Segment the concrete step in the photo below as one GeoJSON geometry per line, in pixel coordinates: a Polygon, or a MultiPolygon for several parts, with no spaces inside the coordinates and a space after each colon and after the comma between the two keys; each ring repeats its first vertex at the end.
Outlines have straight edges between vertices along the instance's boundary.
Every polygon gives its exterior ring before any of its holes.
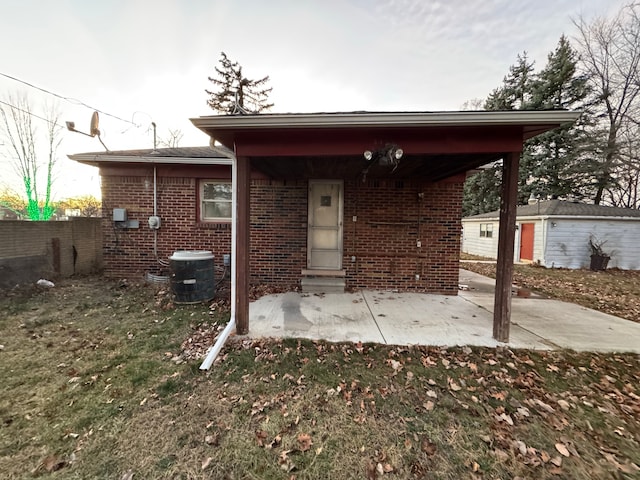
{"type": "Polygon", "coordinates": [[[302,292],[311,293],[344,293],[345,289],[346,283],[344,278],[328,277],[324,276],[320,277],[311,276],[307,276],[301,278],[301,284],[302,292]]]}

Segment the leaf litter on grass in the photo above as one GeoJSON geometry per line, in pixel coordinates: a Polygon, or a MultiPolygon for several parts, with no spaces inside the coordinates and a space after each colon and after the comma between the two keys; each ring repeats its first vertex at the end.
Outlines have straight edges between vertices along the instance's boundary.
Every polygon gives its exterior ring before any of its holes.
{"type": "Polygon", "coordinates": [[[58,478],[200,478],[375,478],[601,478],[638,476],[640,431],[639,362],[637,355],[522,351],[506,349],[406,347],[233,337],[222,353],[223,360],[205,374],[185,351],[209,338],[188,342],[194,332],[218,329],[225,319],[217,322],[208,305],[182,308],[156,306],[155,292],[134,285],[106,287],[98,280],[80,287],[72,285],[23,299],[26,304],[6,319],[0,370],[7,383],[0,387],[0,441],[0,469],[11,478],[20,478],[42,464],[36,475],[46,476],[59,465],[58,478]],[[64,314],[52,318],[41,308],[45,300],[49,307],[64,314]]]}
{"type": "MultiPolygon", "coordinates": [[[[628,319],[640,323],[640,271],[610,269],[603,271],[594,271],[583,269],[549,269],[534,265],[514,265],[513,283],[517,285],[556,299],[574,303],[606,313],[628,319]]],[[[487,263],[465,263],[460,267],[488,277],[495,278],[495,264],[487,263]]]]}

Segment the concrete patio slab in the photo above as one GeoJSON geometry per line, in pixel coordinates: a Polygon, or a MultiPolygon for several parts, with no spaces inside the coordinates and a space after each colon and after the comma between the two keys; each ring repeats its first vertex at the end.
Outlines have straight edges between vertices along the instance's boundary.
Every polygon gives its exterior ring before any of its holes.
{"type": "MultiPolygon", "coordinates": [[[[474,304],[461,297],[422,294],[416,293],[393,293],[364,291],[364,295],[386,343],[390,344],[407,345],[414,344],[440,346],[460,346],[469,345],[494,347],[502,344],[491,337],[493,317],[489,311],[474,304]]],[[[512,328],[510,345],[516,348],[547,349],[553,348],[543,338],[518,327],[512,328]]]]}
{"type": "Polygon", "coordinates": [[[640,353],[640,324],[572,304],[535,296],[531,298],[512,297],[512,321],[509,344],[500,343],[492,339],[494,290],[495,282],[491,279],[461,269],[460,283],[468,286],[468,290],[462,291],[457,296],[369,291],[350,293],[313,294],[292,292],[265,296],[250,304],[250,336],[319,339],[337,342],[367,342],[403,345],[460,346],[466,345],[492,347],[502,345],[518,348],[545,350],[563,348],[586,351],[620,351],[640,353]]]}
{"type": "MultiPolygon", "coordinates": [[[[571,303],[535,296],[524,298],[513,296],[512,301],[511,333],[517,327],[544,339],[547,344],[557,348],[565,348],[579,351],[624,352],[640,353],[640,323],[634,322],[571,303]]],[[[461,270],[460,281],[472,286],[469,290],[460,292],[459,296],[488,311],[493,312],[495,280],[465,270],[461,270]]]]}
{"type": "Polygon", "coordinates": [[[250,304],[250,337],[274,337],[320,339],[336,342],[363,342],[386,343],[361,293],[339,293],[317,294],[290,292],[265,296],[250,304]]]}

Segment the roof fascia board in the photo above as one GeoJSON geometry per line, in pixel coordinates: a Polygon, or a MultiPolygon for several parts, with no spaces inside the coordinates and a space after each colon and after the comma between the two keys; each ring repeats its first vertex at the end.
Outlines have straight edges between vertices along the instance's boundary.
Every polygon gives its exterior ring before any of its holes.
{"type": "MultiPolygon", "coordinates": [[[[600,215],[596,216],[580,215],[581,216],[573,215],[549,215],[542,218],[547,218],[551,220],[561,219],[566,220],[613,220],[636,221],[640,221],[640,217],[618,216],[604,216],[600,215]]],[[[517,217],[525,219],[530,217],[517,217]]]]}
{"type": "Polygon", "coordinates": [[[498,221],[500,217],[484,217],[480,218],[463,218],[460,220],[464,223],[466,222],[473,223],[483,223],[487,221],[498,221]]]}
{"type": "Polygon", "coordinates": [[[233,161],[231,158],[215,157],[205,158],[207,157],[170,157],[148,156],[108,155],[96,155],[75,154],[67,156],[72,160],[82,163],[90,164],[129,163],[154,164],[178,164],[201,165],[231,165],[233,161]]]}
{"type": "Polygon", "coordinates": [[[200,117],[189,119],[197,128],[237,128],[252,129],[288,127],[293,128],[369,127],[408,126],[482,126],[511,125],[554,125],[575,122],[582,112],[558,111],[464,111],[462,112],[440,112],[418,113],[413,112],[385,113],[346,113],[324,114],[286,114],[246,115],[225,115],[200,117]]]}
{"type": "MultiPolygon", "coordinates": [[[[555,220],[559,219],[566,220],[603,220],[640,221],[640,217],[618,216],[587,216],[583,215],[579,216],[573,215],[536,215],[530,216],[517,216],[516,221],[541,220],[555,220]]],[[[499,217],[483,217],[481,218],[463,218],[461,222],[484,222],[490,220],[499,220],[499,217]]]]}

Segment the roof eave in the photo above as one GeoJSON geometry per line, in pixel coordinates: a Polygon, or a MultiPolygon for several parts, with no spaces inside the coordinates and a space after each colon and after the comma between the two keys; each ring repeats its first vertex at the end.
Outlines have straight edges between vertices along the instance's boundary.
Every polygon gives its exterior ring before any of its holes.
{"type": "Polygon", "coordinates": [[[232,159],[224,157],[165,157],[149,155],[133,155],[85,154],[72,154],[67,157],[82,164],[94,166],[122,163],[147,164],[177,164],[200,165],[232,165],[232,159]]]}
{"type": "Polygon", "coordinates": [[[458,112],[402,112],[380,113],[330,113],[308,114],[224,115],[196,117],[189,120],[201,130],[214,129],[232,129],[240,127],[244,129],[301,128],[321,128],[396,127],[447,126],[540,125],[559,125],[576,121],[582,112],[560,111],[462,111],[458,112]]]}

